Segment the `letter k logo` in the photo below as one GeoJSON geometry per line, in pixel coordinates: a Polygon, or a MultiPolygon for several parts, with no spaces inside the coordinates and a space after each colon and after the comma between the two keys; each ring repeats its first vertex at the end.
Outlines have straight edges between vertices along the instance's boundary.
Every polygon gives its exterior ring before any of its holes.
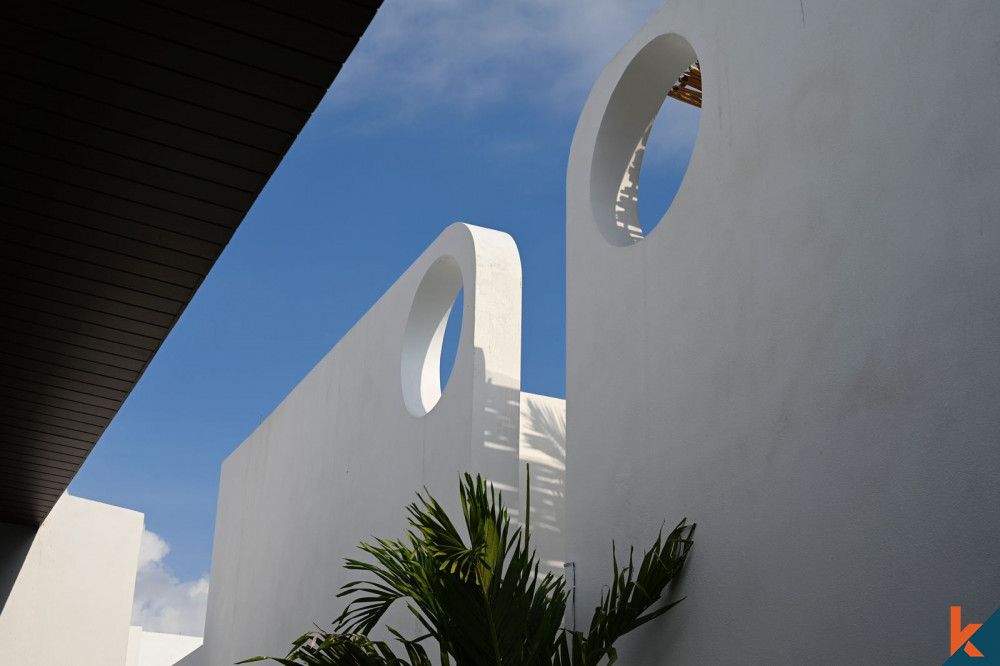
{"type": "Polygon", "coordinates": [[[951,654],[953,655],[964,645],[964,649],[967,654],[972,657],[982,657],[984,656],[969,640],[974,633],[983,625],[979,624],[970,624],[963,629],[961,621],[961,606],[952,606],[950,609],[950,632],[951,654]]]}

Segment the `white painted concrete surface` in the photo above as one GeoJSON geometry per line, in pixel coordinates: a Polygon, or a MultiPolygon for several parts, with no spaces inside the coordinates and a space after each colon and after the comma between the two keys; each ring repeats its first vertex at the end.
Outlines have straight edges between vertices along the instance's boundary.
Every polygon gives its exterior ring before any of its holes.
{"type": "MultiPolygon", "coordinates": [[[[225,664],[260,654],[285,655],[291,641],[316,624],[327,627],[345,605],[335,594],[348,578],[342,567],[344,558],[358,556],[357,544],[373,536],[402,536],[406,526],[404,507],[424,485],[446,506],[457,513],[459,473],[481,470],[502,490],[517,497],[520,405],[521,272],[517,249],[508,235],[463,224],[450,226],[223,465],[204,646],[183,661],[184,666],[225,664]],[[455,295],[463,285],[465,298],[459,347],[448,385],[438,399],[437,375],[442,326],[455,295]]],[[[416,625],[402,606],[388,623],[417,636],[416,625]]]]}
{"type": "Polygon", "coordinates": [[[128,666],[138,666],[140,649],[143,631],[141,626],[133,626],[129,627],[127,651],[125,664],[128,666]]]}
{"type": "MultiPolygon", "coordinates": [[[[8,598],[0,614],[0,664],[22,666],[50,666],[54,664],[71,664],[75,666],[106,666],[126,663],[136,564],[143,525],[143,514],[63,494],[38,530],[25,552],[4,562],[4,575],[14,578],[8,598]]],[[[5,547],[14,526],[0,525],[5,547]]]]}
{"type": "Polygon", "coordinates": [[[521,481],[519,492],[519,514],[523,515],[526,504],[528,487],[523,478],[526,472],[526,465],[530,465],[531,514],[530,519],[531,543],[540,564],[540,571],[563,575],[565,559],[565,512],[566,402],[560,399],[522,392],[520,402],[520,446],[519,453],[521,481]]]}
{"type": "Polygon", "coordinates": [[[1000,406],[1000,129],[1000,4],[962,0],[953,3],[677,0],[665,6],[607,66],[585,106],[571,148],[567,185],[568,359],[567,559],[577,561],[581,610],[593,607],[610,570],[610,543],[646,545],[662,524],[686,516],[700,523],[689,567],[678,592],[689,599],[621,649],[622,663],[751,664],[942,663],[948,656],[948,606],[981,623],[1000,605],[1000,406]],[[634,149],[670,84],[695,55],[700,61],[706,86],[699,135],[688,173],[672,207],[649,236],[636,242],[616,195],[634,149]]]}
{"type": "Polygon", "coordinates": [[[142,627],[132,625],[129,629],[129,648],[127,666],[172,666],[201,646],[203,642],[203,638],[182,635],[143,631],[142,627]]]}

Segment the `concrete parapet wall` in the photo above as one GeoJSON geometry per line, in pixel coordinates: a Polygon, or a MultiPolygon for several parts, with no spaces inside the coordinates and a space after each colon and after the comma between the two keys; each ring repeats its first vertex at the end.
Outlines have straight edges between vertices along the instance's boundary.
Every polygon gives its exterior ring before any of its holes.
{"type": "Polygon", "coordinates": [[[37,531],[0,523],[0,545],[4,558],[0,573],[6,580],[2,589],[10,589],[0,615],[0,664],[23,666],[50,666],[54,664],[71,664],[75,666],[113,666],[125,664],[129,641],[129,626],[143,521],[140,513],[63,494],[37,531]]]}
{"type": "MultiPolygon", "coordinates": [[[[223,465],[204,646],[183,661],[184,665],[229,663],[259,654],[284,655],[293,640],[316,624],[327,628],[346,603],[335,595],[350,575],[342,569],[344,558],[358,556],[357,543],[375,536],[402,537],[407,525],[404,508],[424,486],[447,508],[457,514],[459,473],[483,473],[503,491],[517,498],[520,406],[521,271],[517,249],[509,235],[457,223],[443,233],[223,465]],[[438,378],[441,341],[452,300],[464,286],[463,321],[455,364],[442,394],[438,378]]],[[[419,635],[415,623],[402,607],[386,621],[406,634],[419,635]]]]}
{"type": "Polygon", "coordinates": [[[676,593],[689,596],[666,620],[629,640],[621,653],[623,663],[741,664],[752,663],[940,663],[948,657],[948,606],[961,604],[966,622],[983,622],[1000,604],[1000,507],[996,481],[1000,476],[1000,189],[1000,65],[1000,5],[980,2],[916,3],[676,1],[666,4],[608,65],[586,103],[572,145],[567,182],[568,324],[567,559],[577,561],[581,608],[592,608],[610,571],[610,543],[647,545],[662,523],[686,516],[700,523],[688,570],[676,593]],[[689,170],[673,204],[653,232],[636,240],[619,186],[638,142],[677,75],[697,57],[705,82],[700,128],[689,170]]]}

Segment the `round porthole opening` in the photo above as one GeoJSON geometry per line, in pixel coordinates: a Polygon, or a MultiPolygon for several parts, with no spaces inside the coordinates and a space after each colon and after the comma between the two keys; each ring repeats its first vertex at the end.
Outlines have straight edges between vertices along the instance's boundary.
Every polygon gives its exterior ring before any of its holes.
{"type": "Polygon", "coordinates": [[[431,265],[417,289],[405,328],[401,366],[401,376],[404,401],[408,410],[415,416],[425,416],[440,400],[457,357],[458,340],[461,336],[461,323],[463,304],[456,305],[457,298],[464,294],[461,270],[454,258],[445,255],[431,265]],[[442,351],[447,351],[448,357],[442,364],[442,351]]]}
{"type": "Polygon", "coordinates": [[[703,83],[701,63],[689,42],[681,36],[672,33],[656,37],[638,52],[626,69],[612,94],[598,132],[591,172],[591,201],[594,217],[603,236],[614,245],[627,246],[638,242],[651,232],[669,208],[680,186],[693,153],[699,125],[703,83]],[[640,175],[644,185],[642,198],[639,193],[640,175]]]}

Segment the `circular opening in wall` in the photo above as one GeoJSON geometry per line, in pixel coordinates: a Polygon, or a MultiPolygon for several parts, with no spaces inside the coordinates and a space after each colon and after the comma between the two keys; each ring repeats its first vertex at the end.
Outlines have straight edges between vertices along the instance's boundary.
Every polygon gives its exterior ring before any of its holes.
{"type": "Polygon", "coordinates": [[[655,227],[672,203],[688,167],[697,137],[702,99],[702,70],[694,49],[686,39],[676,33],[656,37],[639,51],[626,68],[612,94],[598,132],[591,171],[591,202],[594,218],[606,239],[614,245],[627,246],[639,241],[655,227]],[[640,175],[643,183],[643,197],[639,196],[640,175]]]}
{"type": "Polygon", "coordinates": [[[463,303],[455,304],[460,294],[464,296],[461,270],[454,258],[445,255],[431,265],[418,288],[409,314],[404,335],[401,365],[401,376],[404,401],[408,410],[415,416],[422,416],[428,413],[440,399],[456,358],[461,332],[463,303]],[[443,363],[441,357],[448,337],[447,360],[443,363]],[[446,335],[450,328],[452,335],[446,335]]]}
{"type": "Polygon", "coordinates": [[[451,308],[448,316],[443,339],[440,366],[440,387],[446,387],[456,359],[461,330],[464,307],[464,288],[459,290],[451,308]]]}

